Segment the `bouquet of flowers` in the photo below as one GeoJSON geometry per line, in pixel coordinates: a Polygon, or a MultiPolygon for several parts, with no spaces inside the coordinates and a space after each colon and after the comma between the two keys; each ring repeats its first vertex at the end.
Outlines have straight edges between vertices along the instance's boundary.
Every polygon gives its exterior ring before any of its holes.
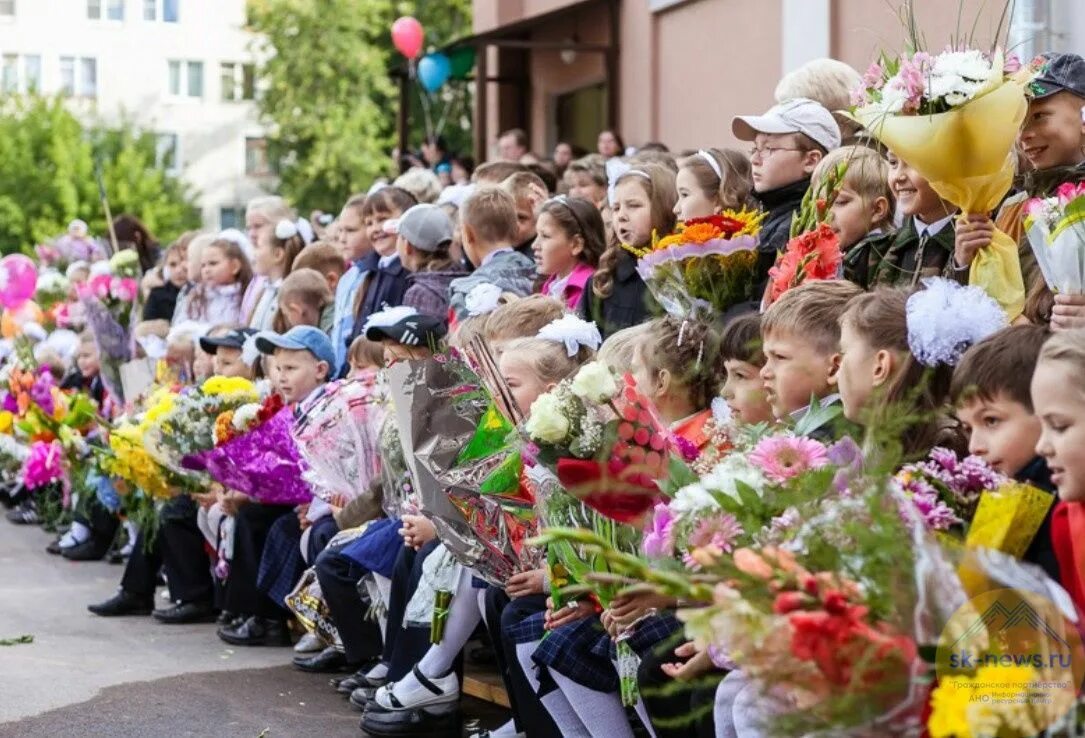
{"type": "Polygon", "coordinates": [[[322,396],[295,423],[292,433],[305,465],[303,475],[315,492],[323,497],[341,495],[349,499],[370,493],[371,482],[381,476],[381,461],[378,436],[385,416],[384,394],[377,373],[365,377],[331,384],[322,396]]]}
{"type": "Polygon", "coordinates": [[[73,224],[68,233],[57,238],[51,243],[44,243],[35,246],[35,253],[43,266],[53,267],[61,271],[73,262],[82,261],[89,264],[105,258],[105,251],[97,241],[88,236],[85,224],[73,224]]]}
{"type": "Polygon", "coordinates": [[[564,488],[591,507],[620,522],[632,522],[651,509],[670,475],[672,454],[677,451],[691,461],[697,450],[681,447],[671,436],[648,399],[638,392],[631,374],[619,377],[601,362],[591,362],[580,369],[577,374],[535,400],[524,429],[529,440],[538,446],[538,459],[552,471],[564,488]]]}
{"type": "Polygon", "coordinates": [[[653,237],[652,246],[642,250],[625,247],[638,257],[637,270],[659,303],[669,314],[686,317],[702,314],[714,315],[753,298],[751,291],[756,278],[757,237],[764,214],[744,209],[740,211],[729,210],[719,215],[690,220],[680,224],[674,234],[661,238],[653,237]]]}
{"type": "Polygon", "coordinates": [[[80,288],[79,297],[85,311],[87,324],[94,334],[99,351],[101,375],[110,393],[122,403],[125,401],[120,374],[121,365],[130,360],[133,354],[132,348],[131,325],[138,319],[137,300],[139,293],[139,265],[138,256],[134,250],[121,250],[100,267],[96,265],[95,270],[88,282],[80,288]]]}
{"type": "Polygon", "coordinates": [[[65,461],[64,449],[60,442],[55,441],[36,441],[32,442],[22,468],[24,485],[28,490],[33,491],[54,483],[60,483],[66,490],[70,484],[65,461]]]}
{"type": "Polygon", "coordinates": [[[48,310],[59,303],[65,302],[69,297],[71,286],[67,278],[61,273],[49,270],[39,274],[33,299],[44,309],[48,310]]]}
{"type": "MultiPolygon", "coordinates": [[[[934,55],[921,50],[916,38],[912,38],[914,51],[894,58],[884,54],[864,75],[861,89],[854,96],[853,117],[884,144],[918,171],[938,194],[967,213],[988,213],[995,209],[1010,186],[1015,169],[1014,143],[1026,110],[1025,88],[1033,72],[1022,68],[1015,58],[1007,59],[999,49],[991,53],[959,47],[934,55]]],[[[981,287],[997,300],[1011,321],[1020,314],[1024,303],[1024,289],[1015,242],[1007,235],[996,229],[992,243],[977,254],[971,265],[970,283],[981,287]]]]}
{"type": "Polygon", "coordinates": [[[1085,184],[1063,183],[1057,188],[1054,196],[1049,198],[1033,198],[1026,203],[1024,225],[1030,245],[1047,286],[1052,292],[1068,294],[1085,294],[1085,202],[1085,184]]]}
{"type": "Polygon", "coordinates": [[[239,378],[215,377],[208,378],[201,386],[188,388],[177,394],[163,387],[151,396],[145,418],[146,432],[144,442],[146,449],[159,464],[182,476],[192,476],[193,470],[183,463],[185,458],[212,449],[215,445],[215,423],[220,414],[258,399],[256,387],[252,382],[239,378]]]}
{"type": "Polygon", "coordinates": [[[253,428],[264,423],[280,412],[286,406],[279,394],[271,393],[266,396],[262,402],[248,402],[235,409],[222,412],[215,420],[214,435],[214,446],[220,446],[247,432],[253,428]]]}
{"type": "Polygon", "coordinates": [[[29,447],[16,439],[11,435],[5,433],[0,435],[0,478],[6,482],[19,477],[25,463],[29,456],[29,447]]]}

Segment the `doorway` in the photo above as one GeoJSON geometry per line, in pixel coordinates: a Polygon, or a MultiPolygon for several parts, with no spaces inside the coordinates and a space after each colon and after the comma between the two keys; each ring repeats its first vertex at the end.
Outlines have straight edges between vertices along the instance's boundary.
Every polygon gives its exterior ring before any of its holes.
{"type": "Polygon", "coordinates": [[[555,101],[555,142],[564,141],[581,147],[590,152],[595,151],[598,134],[606,127],[607,103],[607,86],[605,82],[601,82],[558,95],[555,101]]]}

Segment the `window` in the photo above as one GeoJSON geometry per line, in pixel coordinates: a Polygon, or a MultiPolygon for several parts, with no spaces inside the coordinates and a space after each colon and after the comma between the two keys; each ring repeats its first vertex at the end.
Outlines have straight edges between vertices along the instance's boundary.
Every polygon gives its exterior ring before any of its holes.
{"type": "Polygon", "coordinates": [[[159,133],[156,139],[156,167],[165,170],[167,173],[175,175],[179,173],[180,168],[179,145],[179,139],[177,134],[173,133],[159,133]]]}
{"type": "Polygon", "coordinates": [[[253,100],[255,96],[255,67],[251,64],[228,63],[224,61],[221,65],[220,77],[222,92],[223,101],[253,100]]]}
{"type": "Polygon", "coordinates": [[[97,98],[97,60],[94,58],[81,58],[80,63],[79,92],[80,96],[87,98],[97,98]]]}
{"type": "Polygon", "coordinates": [[[87,18],[93,20],[100,20],[102,16],[102,0],[87,0],[87,18]]]}
{"type": "Polygon", "coordinates": [[[24,58],[24,68],[25,88],[27,92],[41,91],[42,60],[40,55],[26,55],[24,58]]]}
{"type": "Polygon", "coordinates": [[[60,93],[64,96],[71,96],[75,94],[75,57],[60,57],[60,93]]]}
{"type": "Polygon", "coordinates": [[[162,21],[170,23],[177,23],[179,20],[179,4],[180,0],[162,0],[162,21]]]}
{"type": "Polygon", "coordinates": [[[178,22],[178,8],[179,0],[143,0],[143,17],[145,21],[155,21],[160,19],[164,22],[174,23],[178,22]]]}
{"type": "Polygon", "coordinates": [[[87,0],[87,19],[96,20],[123,21],[125,16],[125,0],[87,0]]]}
{"type": "Polygon", "coordinates": [[[244,221],[243,208],[234,206],[236,207],[224,207],[220,208],[220,229],[224,230],[230,228],[235,228],[244,230],[244,221]]]}
{"type": "Polygon", "coordinates": [[[272,175],[267,152],[267,142],[265,138],[246,137],[245,142],[245,172],[247,176],[261,177],[272,175]]]}
{"type": "Polygon", "coordinates": [[[19,91],[19,87],[18,64],[19,60],[18,55],[12,54],[4,54],[0,63],[0,84],[5,94],[16,93],[19,91]]]}
{"type": "Polygon", "coordinates": [[[158,11],[157,13],[158,0],[143,0],[143,4],[144,8],[143,15],[144,20],[149,21],[153,21],[157,20],[158,11]]]}
{"type": "Polygon", "coordinates": [[[168,61],[168,78],[169,94],[177,96],[181,95],[181,63],[178,61],[168,61]]]}
{"type": "Polygon", "coordinates": [[[115,21],[124,21],[125,5],[125,0],[107,0],[107,19],[115,21]]]}
{"type": "Polygon", "coordinates": [[[203,95],[203,63],[196,61],[189,61],[187,64],[187,96],[192,97],[201,98],[203,95]]]}
{"type": "Polygon", "coordinates": [[[15,0],[0,0],[0,17],[13,17],[15,14],[15,0]]]}

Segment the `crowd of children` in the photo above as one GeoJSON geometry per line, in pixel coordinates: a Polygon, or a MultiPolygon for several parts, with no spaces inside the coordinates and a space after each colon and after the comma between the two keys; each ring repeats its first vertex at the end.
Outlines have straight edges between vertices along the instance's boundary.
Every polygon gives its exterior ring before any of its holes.
{"type": "MultiPolygon", "coordinates": [[[[1048,196],[1060,183],[1085,181],[1085,59],[1055,53],[1034,81],[1018,143],[1020,175],[997,212],[963,218],[909,163],[835,116],[860,76],[837,62],[816,61],[788,81],[785,98],[763,115],[737,116],[731,129],[750,151],[714,148],[573,159],[551,185],[527,166],[503,160],[478,167],[472,185],[451,185],[448,196],[405,180],[350,197],[320,240],[283,200],[271,197],[250,203],[244,232],[188,233],[143,267],[142,322],[132,331],[144,354],[164,360],[174,382],[199,383],[211,376],[265,381],[298,419],[341,382],[360,382],[373,403],[362,478],[377,495],[317,497],[303,504],[270,504],[221,485],[174,496],[159,507],[153,537],[98,503],[82,507],[48,550],[73,561],[106,557],[122,530],[124,571],[117,594],[88,608],[98,616],[150,615],[165,624],[215,621],[219,638],[235,646],[294,646],[297,669],[340,674],[331,685],[364,715],[362,728],[375,736],[457,731],[465,645],[484,628],[512,705],[512,720],[491,736],[762,735],[741,669],[683,638],[677,599],[644,589],[620,594],[605,604],[588,596],[556,606],[551,568],[520,571],[501,586],[454,567],[441,530],[416,496],[385,369],[482,343],[488,346],[518,417],[530,418],[535,402],[594,360],[630,376],[681,449],[715,454],[714,427],[790,429],[826,444],[846,434],[860,441],[887,427],[902,464],[941,448],[980,458],[996,472],[1059,496],[1025,553],[1085,611],[1085,574],[1079,567],[1076,507],[1085,495],[1085,336],[1085,298],[1050,291],[1029,255],[1020,196],[1048,196]],[[637,257],[681,224],[746,210],[762,212],[751,297],[718,315],[674,314],[649,290],[637,257]],[[954,295],[997,226],[1017,238],[1029,297],[1023,317],[997,331],[997,318],[923,307],[916,295],[954,295]],[[827,217],[843,255],[838,278],[799,284],[772,301],[762,298],[805,195],[842,171],[827,217]],[[629,700],[616,643],[636,654],[640,699],[629,700]],[[313,595],[322,625],[297,627],[297,592],[313,595]],[[952,357],[929,335],[940,330],[961,332],[952,357]],[[169,606],[155,607],[161,571],[169,589],[169,606]],[[431,616],[442,607],[443,635],[431,640],[431,616]],[[451,604],[434,605],[434,592],[445,591],[451,604]],[[842,422],[819,421],[835,406],[842,422]],[[963,331],[965,322],[993,330],[963,331]]],[[[110,404],[92,331],[77,342],[59,387],[88,393],[107,417],[133,411],[110,404]]],[[[41,500],[12,485],[12,522],[41,522],[41,500]]]]}

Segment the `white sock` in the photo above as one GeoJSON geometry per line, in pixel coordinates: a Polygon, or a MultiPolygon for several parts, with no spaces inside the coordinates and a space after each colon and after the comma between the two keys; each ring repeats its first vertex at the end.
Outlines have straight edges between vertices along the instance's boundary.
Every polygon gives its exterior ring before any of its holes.
{"type": "Polygon", "coordinates": [[[386,679],[389,672],[389,668],[387,664],[383,662],[380,662],[364,675],[369,679],[372,680],[386,679]]]}
{"type": "Polygon", "coordinates": [[[485,622],[486,608],[485,600],[487,591],[489,591],[485,588],[475,590],[477,594],[477,602],[480,615],[487,628],[489,627],[489,623],[485,622]]]}
{"type": "Polygon", "coordinates": [[[127,543],[126,548],[130,551],[134,544],[138,534],[138,528],[133,520],[127,519],[123,521],[123,523],[127,533],[127,543]]]}
{"type": "Polygon", "coordinates": [[[563,693],[559,690],[555,690],[541,697],[541,702],[548,712],[564,738],[590,738],[591,734],[577,715],[563,693]]]}
{"type": "Polygon", "coordinates": [[[88,526],[77,521],[73,521],[69,530],[64,536],[60,542],[61,547],[68,547],[78,545],[91,539],[91,531],[88,526]],[[65,544],[65,540],[71,541],[65,544]]]}
{"type": "Polygon", "coordinates": [[[516,729],[514,720],[509,720],[509,721],[497,728],[489,732],[490,738],[515,738],[516,736],[521,735],[516,729]]]}
{"type": "Polygon", "coordinates": [[[458,585],[450,606],[442,642],[430,648],[418,665],[423,674],[431,678],[442,676],[452,668],[455,659],[465,645],[481,619],[478,607],[478,601],[473,591],[470,573],[465,569],[461,574],[458,585]]]}
{"type": "Polygon", "coordinates": [[[738,695],[748,683],[741,671],[733,671],[722,680],[716,690],[713,718],[716,738],[738,738],[734,717],[734,704],[738,695]]]}
{"type": "Polygon", "coordinates": [[[532,641],[534,642],[516,644],[516,653],[517,659],[526,678],[529,684],[537,695],[541,685],[538,675],[538,665],[533,661],[532,656],[535,651],[538,647],[541,641],[532,641]]]}
{"type": "Polygon", "coordinates": [[[619,696],[617,692],[600,692],[584,686],[551,669],[551,675],[593,738],[633,738],[633,734],[619,696]]]}

